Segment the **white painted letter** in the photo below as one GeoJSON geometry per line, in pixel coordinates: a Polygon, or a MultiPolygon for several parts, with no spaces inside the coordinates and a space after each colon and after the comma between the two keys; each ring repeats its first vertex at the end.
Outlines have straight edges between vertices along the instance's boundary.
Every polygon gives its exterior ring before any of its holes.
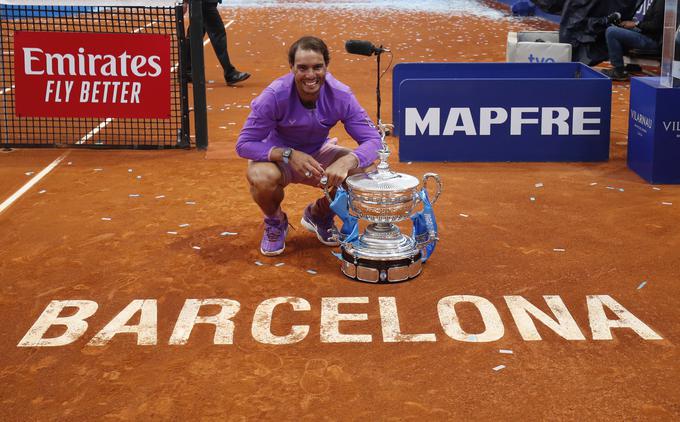
{"type": "Polygon", "coordinates": [[[664,339],[649,327],[627,310],[621,305],[608,295],[593,295],[587,297],[587,302],[591,329],[594,340],[612,340],[611,328],[630,328],[641,337],[646,340],[659,340],[664,339]],[[617,320],[609,320],[606,315],[603,307],[605,306],[615,313],[618,318],[617,320]]]}
{"type": "Polygon", "coordinates": [[[444,130],[443,135],[450,136],[454,134],[458,130],[463,130],[467,136],[476,135],[476,131],[470,109],[468,108],[450,108],[444,130]],[[462,120],[462,125],[457,124],[459,119],[462,120]]]}
{"type": "Polygon", "coordinates": [[[215,332],[213,340],[213,344],[233,344],[234,323],[230,320],[240,311],[240,306],[239,302],[228,299],[187,299],[181,311],[169,341],[169,345],[183,345],[187,343],[194,325],[198,323],[211,324],[215,325],[215,332]],[[216,315],[206,316],[198,316],[200,307],[206,305],[216,305],[222,307],[216,315]]]}
{"type": "Polygon", "coordinates": [[[364,313],[360,314],[340,314],[338,308],[339,303],[349,303],[364,304],[369,302],[368,297],[350,297],[326,298],[322,298],[321,319],[320,330],[321,338],[321,342],[326,343],[363,342],[371,342],[373,337],[369,334],[341,334],[339,331],[339,325],[340,321],[363,321],[368,320],[368,315],[364,313]]]}
{"type": "Polygon", "coordinates": [[[309,311],[311,308],[309,302],[304,299],[295,297],[278,297],[263,301],[257,308],[254,315],[251,331],[253,338],[260,343],[269,344],[292,344],[302,341],[307,335],[309,331],[309,326],[305,325],[293,325],[289,334],[282,336],[274,335],[271,331],[272,317],[274,309],[277,305],[286,303],[291,305],[294,311],[309,311]]]}
{"type": "Polygon", "coordinates": [[[134,300],[124,309],[117,315],[98,333],[91,339],[88,345],[93,346],[105,346],[116,334],[123,333],[137,333],[137,345],[155,345],[157,341],[157,301],[153,299],[145,300],[134,300]],[[141,312],[139,325],[124,325],[139,311],[141,312]]]}
{"type": "Polygon", "coordinates": [[[434,333],[420,334],[402,334],[401,332],[399,320],[396,303],[396,299],[393,297],[379,297],[380,312],[382,325],[383,340],[387,343],[402,342],[436,342],[436,337],[434,333]]]}
{"type": "Polygon", "coordinates": [[[558,129],[558,135],[569,135],[569,125],[567,121],[569,117],[569,110],[564,107],[544,107],[542,110],[541,135],[553,135],[553,126],[556,125],[558,129]],[[555,111],[557,114],[555,117],[555,111]]]}
{"type": "Polygon", "coordinates": [[[585,340],[584,336],[562,300],[559,296],[543,296],[551,311],[557,318],[557,322],[538,308],[521,296],[504,296],[504,297],[521,335],[524,340],[534,341],[541,340],[541,338],[532,319],[529,314],[533,315],[537,319],[556,333],[567,340],[585,340]]]}
{"type": "Polygon", "coordinates": [[[511,110],[511,135],[522,135],[522,124],[538,124],[538,118],[524,118],[523,115],[525,113],[537,113],[540,109],[537,107],[512,107],[511,110]]]}
{"type": "Polygon", "coordinates": [[[31,62],[34,61],[39,61],[38,57],[33,57],[31,53],[36,52],[44,53],[40,48],[23,48],[24,56],[24,73],[27,75],[40,75],[44,74],[44,70],[33,70],[31,62]]]}
{"type": "Polygon", "coordinates": [[[96,302],[87,300],[69,300],[61,301],[53,300],[48,305],[30,329],[17,345],[19,347],[46,347],[63,346],[72,343],[82,336],[88,328],[88,324],[85,320],[91,316],[97,311],[98,305],[96,302]],[[58,337],[44,339],[43,336],[52,325],[61,325],[66,326],[66,331],[58,337]],[[59,317],[60,312],[65,308],[73,307],[78,308],[75,314],[67,317],[59,317]]]}
{"type": "Polygon", "coordinates": [[[504,327],[501,318],[493,304],[483,297],[466,295],[455,295],[442,298],[438,304],[438,310],[440,321],[445,332],[448,336],[455,340],[467,342],[490,342],[495,341],[503,337],[504,333],[504,327]],[[454,308],[456,304],[461,302],[467,302],[473,304],[479,311],[482,317],[485,327],[484,331],[479,334],[474,334],[476,339],[471,338],[472,335],[464,331],[461,326],[454,308]]]}
{"type": "Polygon", "coordinates": [[[600,118],[585,118],[585,113],[601,113],[601,107],[574,107],[573,114],[573,128],[572,135],[599,135],[600,131],[599,128],[590,130],[584,129],[584,124],[600,124],[601,120],[600,118]]]}
{"type": "Polygon", "coordinates": [[[429,136],[438,136],[440,132],[440,108],[429,108],[424,118],[421,118],[418,112],[417,108],[405,108],[405,135],[410,136],[416,135],[416,126],[420,130],[421,134],[425,134],[429,136]],[[429,126],[429,133],[426,132],[429,126]]]}
{"type": "Polygon", "coordinates": [[[504,108],[488,107],[481,107],[480,110],[480,135],[490,135],[491,125],[496,124],[501,124],[507,121],[508,113],[504,108]],[[495,117],[491,117],[492,113],[495,113],[495,117]]]}

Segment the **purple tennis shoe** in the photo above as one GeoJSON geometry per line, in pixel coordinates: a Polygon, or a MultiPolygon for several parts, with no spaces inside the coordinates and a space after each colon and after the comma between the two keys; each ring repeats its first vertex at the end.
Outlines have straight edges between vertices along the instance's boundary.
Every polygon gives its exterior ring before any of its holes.
{"type": "Polygon", "coordinates": [[[320,242],[328,246],[339,246],[340,244],[335,235],[337,230],[333,222],[334,215],[332,212],[329,216],[322,218],[317,218],[312,215],[311,210],[312,205],[310,204],[305,209],[303,217],[301,220],[301,225],[311,232],[315,233],[320,242]]]}
{"type": "Polygon", "coordinates": [[[279,219],[275,218],[265,217],[264,221],[265,227],[263,237],[261,243],[261,254],[268,256],[275,256],[281,254],[285,248],[285,240],[288,229],[288,222],[286,214],[283,212],[283,218],[279,219]]]}

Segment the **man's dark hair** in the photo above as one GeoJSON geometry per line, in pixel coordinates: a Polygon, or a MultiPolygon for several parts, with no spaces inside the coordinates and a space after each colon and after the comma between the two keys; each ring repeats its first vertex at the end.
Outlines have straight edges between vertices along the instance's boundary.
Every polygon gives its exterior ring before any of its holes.
{"type": "Polygon", "coordinates": [[[330,60],[329,51],[327,45],[319,38],[312,36],[304,36],[292,44],[288,53],[288,58],[291,68],[294,64],[295,56],[298,49],[305,50],[310,50],[318,53],[322,55],[326,65],[328,65],[330,60]]]}

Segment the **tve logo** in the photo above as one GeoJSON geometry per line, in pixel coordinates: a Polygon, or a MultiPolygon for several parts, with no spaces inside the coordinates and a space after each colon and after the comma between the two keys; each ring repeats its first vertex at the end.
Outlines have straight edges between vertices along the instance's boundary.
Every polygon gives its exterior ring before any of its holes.
{"type": "Polygon", "coordinates": [[[530,63],[555,63],[556,61],[554,58],[550,57],[537,57],[530,53],[528,57],[529,64],[530,63]]]}

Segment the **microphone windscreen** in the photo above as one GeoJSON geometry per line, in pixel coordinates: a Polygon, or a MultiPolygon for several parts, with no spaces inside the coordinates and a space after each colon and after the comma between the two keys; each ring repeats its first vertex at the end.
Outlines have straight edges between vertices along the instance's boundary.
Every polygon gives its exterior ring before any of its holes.
{"type": "Polygon", "coordinates": [[[371,42],[362,40],[348,40],[345,44],[346,51],[351,54],[357,54],[361,55],[370,56],[375,52],[375,47],[371,42]]]}

